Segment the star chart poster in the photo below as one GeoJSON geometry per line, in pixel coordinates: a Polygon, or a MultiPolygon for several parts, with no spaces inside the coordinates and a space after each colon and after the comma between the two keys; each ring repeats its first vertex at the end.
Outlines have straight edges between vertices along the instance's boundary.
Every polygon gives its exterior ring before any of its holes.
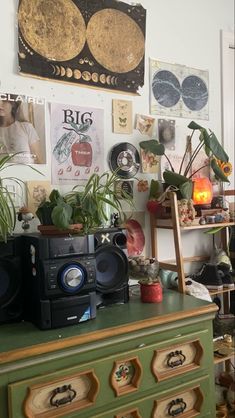
{"type": "Polygon", "coordinates": [[[67,184],[76,183],[80,180],[86,180],[94,173],[101,174],[104,169],[104,151],[103,147],[104,127],[104,113],[102,109],[59,104],[51,104],[51,132],[52,170],[52,184],[67,184]]]}
{"type": "Polygon", "coordinates": [[[177,117],[181,117],[197,119],[209,119],[208,99],[209,99],[209,75],[208,71],[188,67],[183,65],[166,63],[151,59],[150,62],[150,113],[164,116],[177,117]]]}

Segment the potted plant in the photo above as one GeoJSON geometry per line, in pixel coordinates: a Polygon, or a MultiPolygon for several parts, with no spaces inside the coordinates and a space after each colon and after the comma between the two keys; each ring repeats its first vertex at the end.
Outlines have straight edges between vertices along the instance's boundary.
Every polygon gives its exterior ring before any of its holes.
{"type": "Polygon", "coordinates": [[[158,277],[159,269],[159,262],[154,258],[147,258],[140,256],[138,257],[129,258],[129,267],[130,277],[137,279],[140,286],[140,293],[141,301],[147,303],[152,303],[161,302],[163,298],[161,282],[159,275],[158,277]]]}
{"type": "MultiPolygon", "coordinates": [[[[13,234],[15,228],[17,216],[11,192],[7,188],[5,184],[6,181],[9,180],[21,185],[24,185],[24,182],[18,178],[10,176],[11,177],[1,177],[2,172],[9,166],[22,165],[27,165],[23,163],[16,163],[18,164],[12,163],[15,156],[20,153],[14,153],[16,154],[7,155],[0,157],[0,241],[7,242],[8,238],[13,234]]],[[[29,166],[33,170],[41,174],[38,170],[33,167],[29,166]]]]}
{"type": "Polygon", "coordinates": [[[191,135],[184,152],[178,174],[175,170],[171,162],[165,152],[165,147],[155,139],[140,142],[140,147],[146,151],[160,156],[164,155],[168,161],[170,170],[165,170],[163,174],[163,179],[167,185],[172,186],[180,191],[183,198],[189,199],[192,197],[193,185],[193,178],[198,171],[207,166],[213,170],[216,178],[223,182],[229,182],[228,177],[231,174],[232,166],[226,153],[215,135],[212,131],[209,132],[204,128],[193,121],[188,126],[192,131],[191,135]],[[193,167],[193,163],[201,149],[203,149],[203,147],[208,158],[207,163],[191,173],[193,167]],[[193,151],[185,168],[183,170],[184,163],[190,147],[191,145],[191,140],[195,131],[199,131],[199,143],[193,151]]]}
{"type": "MultiPolygon", "coordinates": [[[[59,229],[64,230],[68,229],[73,224],[77,224],[82,225],[82,231],[86,233],[98,227],[102,226],[103,223],[108,221],[108,216],[106,212],[106,206],[116,211],[123,217],[122,202],[115,192],[115,182],[120,180],[117,174],[115,173],[104,172],[102,175],[92,174],[84,186],[77,185],[69,192],[62,196],[59,191],[54,189],[49,196],[49,201],[45,201],[40,204],[36,212],[39,219],[42,224],[45,224],[44,212],[45,213],[48,221],[59,229]]],[[[130,206],[133,206],[133,201],[130,195],[125,193],[123,197],[130,206]]]]}

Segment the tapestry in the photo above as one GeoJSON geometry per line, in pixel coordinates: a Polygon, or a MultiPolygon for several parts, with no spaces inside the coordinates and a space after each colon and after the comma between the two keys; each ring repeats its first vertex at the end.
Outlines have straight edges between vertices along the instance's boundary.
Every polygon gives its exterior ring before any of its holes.
{"type": "Polygon", "coordinates": [[[19,71],[27,75],[102,88],[137,93],[138,89],[144,84],[144,64],[145,42],[146,11],[140,4],[134,5],[115,0],[103,0],[89,2],[85,0],[19,0],[18,19],[19,71]]]}

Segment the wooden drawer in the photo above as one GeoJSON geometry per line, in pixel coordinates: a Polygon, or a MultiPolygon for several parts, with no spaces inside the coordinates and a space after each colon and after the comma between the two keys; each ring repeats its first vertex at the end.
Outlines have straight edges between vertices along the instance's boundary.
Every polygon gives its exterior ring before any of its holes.
{"type": "Polygon", "coordinates": [[[109,412],[95,415],[91,418],[169,418],[173,417],[190,418],[196,417],[199,418],[215,418],[215,408],[212,396],[208,391],[208,388],[210,384],[208,375],[203,378],[199,379],[195,379],[186,385],[182,383],[176,390],[167,390],[154,395],[148,396],[126,405],[109,411],[109,412]]]}
{"type": "Polygon", "coordinates": [[[118,398],[126,398],[128,403],[134,395],[141,397],[145,393],[156,388],[160,391],[167,385],[174,387],[180,383],[180,375],[184,374],[184,380],[190,380],[190,372],[206,373],[206,360],[210,354],[206,348],[207,331],[197,333],[191,333],[190,335],[176,338],[177,344],[172,345],[172,340],[144,346],[140,345],[138,349],[130,350],[117,356],[117,354],[89,362],[82,365],[63,369],[56,372],[39,376],[29,379],[22,380],[8,385],[10,412],[10,418],[23,418],[22,411],[22,400],[24,400],[25,417],[30,418],[50,418],[56,416],[67,417],[70,412],[82,410],[80,416],[83,416],[85,410],[103,407],[112,401],[114,406],[119,405],[118,398]],[[178,364],[178,351],[185,361],[178,364]]]}
{"type": "Polygon", "coordinates": [[[160,381],[171,378],[177,375],[191,371],[197,369],[201,364],[204,352],[203,346],[201,345],[200,338],[193,340],[188,340],[187,342],[175,345],[168,345],[164,348],[154,350],[154,355],[152,363],[152,371],[155,376],[157,381],[160,381]]]}
{"type": "MultiPolygon", "coordinates": [[[[67,375],[58,379],[49,380],[36,384],[30,384],[33,382],[22,382],[23,387],[28,383],[28,388],[26,396],[22,405],[25,417],[30,418],[50,418],[67,416],[69,413],[86,408],[94,404],[99,390],[99,382],[93,370],[88,370],[67,375]]],[[[19,415],[12,402],[9,403],[10,411],[10,417],[14,418],[19,415]]],[[[17,389],[14,397],[14,384],[9,386],[10,399],[13,400],[18,393],[17,389]]]]}

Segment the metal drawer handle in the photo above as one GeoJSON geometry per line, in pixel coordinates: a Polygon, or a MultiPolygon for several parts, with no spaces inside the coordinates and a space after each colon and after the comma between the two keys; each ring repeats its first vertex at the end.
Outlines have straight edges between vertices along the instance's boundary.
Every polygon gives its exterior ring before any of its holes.
{"type": "Polygon", "coordinates": [[[181,350],[176,350],[176,351],[169,353],[167,357],[168,357],[167,362],[168,367],[169,367],[173,368],[183,364],[185,362],[186,358],[186,357],[182,352],[181,350]]]}
{"type": "Polygon", "coordinates": [[[77,394],[75,390],[73,389],[72,389],[71,385],[63,385],[63,386],[55,388],[52,393],[52,395],[50,399],[50,402],[51,406],[55,406],[58,407],[61,405],[72,402],[74,398],[75,398],[77,394]],[[64,392],[68,392],[68,395],[65,397],[59,399],[55,399],[56,395],[64,392]]]}
{"type": "Polygon", "coordinates": [[[168,415],[173,416],[173,417],[183,413],[185,410],[187,406],[186,402],[184,402],[183,398],[177,398],[176,400],[172,400],[170,403],[168,410],[168,415]],[[175,408],[173,407],[177,405],[179,405],[179,407],[175,409],[175,408]]]}

